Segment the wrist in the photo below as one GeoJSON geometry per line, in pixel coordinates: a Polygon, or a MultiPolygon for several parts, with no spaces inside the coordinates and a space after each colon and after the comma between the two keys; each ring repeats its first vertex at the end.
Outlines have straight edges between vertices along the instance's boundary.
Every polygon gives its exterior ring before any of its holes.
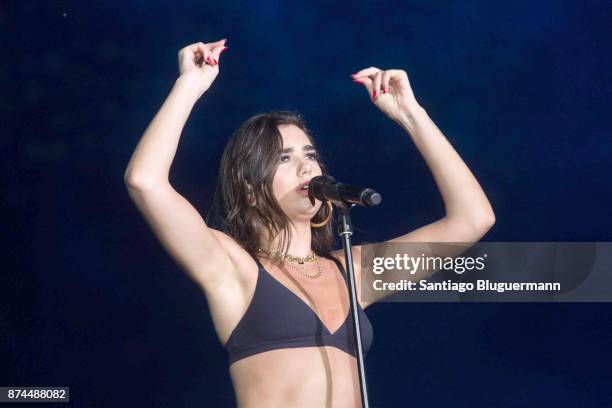
{"type": "Polygon", "coordinates": [[[206,89],[202,90],[201,86],[198,82],[196,77],[188,73],[179,76],[176,80],[173,87],[172,91],[180,94],[187,98],[194,103],[205,93],[206,89]]]}
{"type": "Polygon", "coordinates": [[[426,114],[425,110],[415,101],[403,104],[401,104],[398,114],[395,120],[400,126],[411,133],[415,128],[417,123],[423,115],[427,115],[426,114]]]}

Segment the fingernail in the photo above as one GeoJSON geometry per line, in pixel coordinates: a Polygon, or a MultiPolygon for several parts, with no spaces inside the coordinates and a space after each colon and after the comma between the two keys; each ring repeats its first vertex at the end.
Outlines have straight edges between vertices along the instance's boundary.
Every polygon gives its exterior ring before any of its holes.
{"type": "Polygon", "coordinates": [[[227,47],[229,46],[224,46],[220,52],[221,53],[222,53],[229,48],[227,47]]]}
{"type": "Polygon", "coordinates": [[[373,95],[373,99],[376,99],[377,93],[376,89],[375,91],[374,89],[373,95]]]}
{"type": "Polygon", "coordinates": [[[355,83],[357,83],[361,84],[361,81],[360,81],[356,79],[351,80],[355,83]]]}
{"type": "Polygon", "coordinates": [[[209,55],[206,59],[207,62],[210,63],[211,63],[210,57],[209,55]]]}
{"type": "Polygon", "coordinates": [[[387,88],[383,88],[383,93],[387,93],[387,88]]]}

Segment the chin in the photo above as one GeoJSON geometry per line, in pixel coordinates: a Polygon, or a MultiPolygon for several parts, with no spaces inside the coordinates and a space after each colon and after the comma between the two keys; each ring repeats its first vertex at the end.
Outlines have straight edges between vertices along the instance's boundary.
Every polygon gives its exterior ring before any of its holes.
{"type": "Polygon", "coordinates": [[[306,204],[300,208],[295,208],[292,212],[293,218],[306,221],[310,221],[316,215],[319,210],[321,206],[321,202],[317,201],[313,207],[307,199],[306,204]]]}

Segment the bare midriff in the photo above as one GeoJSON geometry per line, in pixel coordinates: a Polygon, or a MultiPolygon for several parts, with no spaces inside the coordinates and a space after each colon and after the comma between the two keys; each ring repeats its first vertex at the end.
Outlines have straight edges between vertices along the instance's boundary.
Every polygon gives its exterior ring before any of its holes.
{"type": "Polygon", "coordinates": [[[277,349],[250,356],[234,362],[229,369],[236,395],[238,408],[284,408],[288,407],[297,408],[350,408],[361,407],[361,401],[356,358],[339,349],[329,346],[322,347],[308,347],[277,349]]]}

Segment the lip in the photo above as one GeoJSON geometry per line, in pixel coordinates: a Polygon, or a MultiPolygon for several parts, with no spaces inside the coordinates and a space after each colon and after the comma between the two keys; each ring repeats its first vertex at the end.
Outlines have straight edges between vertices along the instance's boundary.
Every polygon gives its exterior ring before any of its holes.
{"type": "Polygon", "coordinates": [[[303,187],[307,185],[309,185],[310,181],[309,179],[308,181],[304,182],[297,186],[299,187],[295,188],[299,191],[309,191],[307,190],[302,190],[303,187]]]}
{"type": "Polygon", "coordinates": [[[309,185],[310,181],[311,180],[304,182],[299,185],[298,186],[296,189],[297,193],[302,196],[305,197],[309,197],[309,189],[301,189],[305,186],[309,185]]]}

